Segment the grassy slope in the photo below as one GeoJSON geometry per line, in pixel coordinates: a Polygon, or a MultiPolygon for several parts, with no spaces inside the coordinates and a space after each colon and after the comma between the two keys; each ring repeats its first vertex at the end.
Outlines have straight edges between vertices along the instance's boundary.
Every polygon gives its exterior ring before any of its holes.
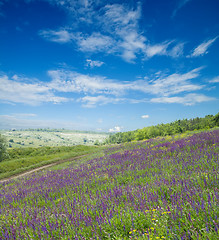
{"type": "Polygon", "coordinates": [[[62,160],[93,153],[101,151],[101,147],[93,146],[85,146],[77,145],[79,146],[67,147],[46,147],[34,148],[12,149],[9,152],[10,158],[0,163],[0,179],[6,178],[15,175],[25,172],[29,170],[56,162],[62,160]]]}
{"type": "Polygon", "coordinates": [[[39,239],[43,238],[48,239],[74,239],[166,239],[177,240],[181,239],[188,240],[213,240],[218,239],[218,230],[219,226],[218,217],[219,212],[218,205],[218,164],[219,142],[219,130],[187,137],[179,136],[175,138],[160,138],[139,142],[130,143],[106,149],[105,156],[88,161],[81,165],[71,167],[65,165],[59,170],[36,174],[20,181],[14,181],[0,186],[0,199],[2,206],[0,214],[0,235],[6,239],[13,239],[13,237],[39,239]]]}

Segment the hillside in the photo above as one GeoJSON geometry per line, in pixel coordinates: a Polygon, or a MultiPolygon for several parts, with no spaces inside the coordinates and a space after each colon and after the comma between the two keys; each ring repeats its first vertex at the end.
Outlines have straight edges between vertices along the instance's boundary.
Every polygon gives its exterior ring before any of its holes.
{"type": "Polygon", "coordinates": [[[109,144],[121,143],[130,142],[134,140],[143,140],[153,138],[160,136],[169,136],[177,134],[180,134],[189,131],[193,131],[210,129],[219,126],[219,113],[215,114],[217,115],[208,115],[203,118],[199,118],[199,117],[193,119],[189,119],[177,120],[177,121],[165,124],[160,124],[153,126],[147,127],[133,131],[125,132],[120,132],[113,135],[111,135],[107,138],[105,142],[109,144]]]}
{"type": "Polygon", "coordinates": [[[214,240],[218,238],[219,219],[218,177],[219,130],[206,132],[202,132],[191,136],[181,135],[174,137],[164,137],[138,142],[128,143],[106,148],[103,155],[88,159],[79,165],[62,165],[58,168],[33,174],[27,177],[0,184],[0,238],[5,239],[61,239],[83,239],[191,239],[214,240]]]}

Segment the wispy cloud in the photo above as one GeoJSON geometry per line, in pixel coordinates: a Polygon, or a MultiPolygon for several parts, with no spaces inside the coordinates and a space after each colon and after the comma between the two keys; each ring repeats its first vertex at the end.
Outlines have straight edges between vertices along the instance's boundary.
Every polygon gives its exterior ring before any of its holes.
{"type": "Polygon", "coordinates": [[[145,50],[147,58],[148,57],[152,57],[156,55],[167,55],[167,49],[169,45],[172,42],[166,42],[164,43],[152,45],[148,45],[145,50]]]}
{"type": "Polygon", "coordinates": [[[190,80],[197,78],[200,74],[200,70],[203,68],[197,68],[183,74],[176,73],[166,76],[161,76],[154,80],[153,79],[148,83],[146,83],[145,88],[142,85],[142,89],[152,94],[159,95],[168,96],[181,93],[184,92],[189,92],[199,90],[203,88],[203,86],[199,84],[193,84],[190,80]]]}
{"type": "MultiPolygon", "coordinates": [[[[83,107],[93,108],[99,105],[129,103],[134,104],[146,102],[150,101],[149,96],[153,96],[151,102],[160,102],[158,101],[169,102],[174,101],[180,103],[184,101],[185,104],[189,105],[189,101],[184,100],[184,98],[176,96],[177,94],[190,93],[203,89],[206,86],[199,83],[193,83],[193,79],[200,77],[200,72],[202,68],[200,67],[185,73],[175,73],[167,75],[162,73],[156,74],[152,77],[146,77],[141,79],[130,81],[121,81],[113,79],[109,79],[105,76],[93,75],[88,75],[64,69],[60,70],[52,70],[48,71],[48,75],[52,79],[48,82],[42,82],[36,79],[22,78],[16,75],[15,75],[10,78],[6,75],[0,76],[0,100],[5,102],[14,103],[23,103],[31,105],[36,105],[49,102],[54,103],[62,103],[74,100],[69,97],[61,97],[67,95],[64,93],[72,93],[75,102],[81,103],[83,107]],[[139,98],[133,99],[129,97],[130,92],[135,93],[138,97],[145,93],[145,98],[137,99],[139,98]]],[[[195,96],[197,100],[192,102],[198,103],[198,99],[207,100],[213,100],[209,98],[204,98],[200,95],[187,95],[188,99],[190,99],[195,96]]],[[[218,78],[217,77],[208,82],[217,82],[218,78]]]]}
{"type": "Polygon", "coordinates": [[[83,52],[107,52],[107,53],[111,52],[114,44],[114,40],[110,36],[104,35],[100,33],[96,32],[95,32],[90,35],[77,34],[76,40],[79,47],[79,50],[83,52]]]}
{"type": "Polygon", "coordinates": [[[138,91],[155,95],[160,95],[167,96],[177,94],[183,92],[189,92],[199,90],[205,87],[199,84],[193,84],[190,80],[197,78],[200,74],[200,70],[203,68],[197,68],[183,74],[176,73],[166,76],[155,77],[155,79],[145,80],[145,79],[128,82],[122,81],[112,80],[102,76],[92,76],[81,74],[76,72],[55,70],[47,72],[52,79],[48,86],[58,91],[67,92],[76,92],[98,94],[105,94],[122,95],[131,90],[134,91],[138,91]]]}
{"type": "Polygon", "coordinates": [[[183,55],[184,47],[185,43],[180,43],[176,44],[171,50],[170,49],[167,55],[171,56],[171,57],[175,58],[179,57],[183,55]]]}
{"type": "Polygon", "coordinates": [[[91,59],[87,59],[86,62],[86,66],[92,68],[97,67],[101,67],[104,63],[105,62],[92,60],[91,59]]]}
{"type": "Polygon", "coordinates": [[[43,103],[49,102],[53,103],[57,103],[66,102],[70,100],[68,98],[56,96],[46,84],[42,82],[33,82],[32,84],[33,79],[29,79],[30,83],[26,83],[28,79],[24,78],[25,82],[21,82],[22,78],[21,79],[17,76],[13,76],[10,80],[7,75],[4,75],[0,76],[0,100],[5,102],[16,103],[22,103],[32,105],[37,105],[43,103]]]}
{"type": "Polygon", "coordinates": [[[109,97],[101,95],[97,96],[86,96],[82,98],[78,99],[78,102],[81,102],[83,107],[88,108],[94,108],[99,105],[100,106],[105,105],[110,103],[112,104],[116,104],[121,103],[126,101],[126,99],[122,98],[109,97]]]}
{"type": "Polygon", "coordinates": [[[144,98],[145,99],[136,99],[128,98],[116,97],[112,97],[103,95],[99,95],[97,96],[86,96],[78,99],[77,102],[81,102],[82,103],[82,107],[89,108],[94,108],[98,106],[102,106],[108,104],[121,104],[125,103],[136,104],[140,103],[149,102],[149,100],[144,98]]]}
{"type": "Polygon", "coordinates": [[[178,57],[182,55],[183,51],[183,44],[178,44],[172,47],[172,49],[166,49],[175,41],[166,41],[162,43],[150,43],[147,38],[140,29],[139,25],[139,21],[141,18],[141,4],[137,3],[135,7],[131,7],[127,4],[105,4],[108,2],[100,1],[50,1],[50,3],[55,4],[67,10],[77,23],[66,26],[58,30],[41,30],[39,33],[42,37],[50,41],[61,43],[65,43],[72,42],[76,43],[77,49],[82,52],[112,54],[121,58],[125,61],[130,63],[134,63],[136,58],[139,57],[144,60],[156,56],[156,55],[161,56],[178,57]],[[84,24],[88,25],[85,29],[84,24]],[[99,10],[95,10],[97,7],[99,10]]]}
{"type": "Polygon", "coordinates": [[[208,48],[215,42],[218,37],[218,36],[214,38],[209,40],[202,43],[194,49],[192,53],[187,57],[195,57],[202,56],[208,53],[208,48]]]}
{"type": "Polygon", "coordinates": [[[74,39],[74,35],[66,30],[56,30],[58,31],[52,30],[41,30],[40,32],[39,30],[39,35],[48,40],[51,41],[59,43],[65,43],[70,42],[74,39]]]}
{"type": "Polygon", "coordinates": [[[213,79],[209,80],[209,83],[219,83],[219,76],[215,77],[213,79]]]}
{"type": "Polygon", "coordinates": [[[102,93],[107,94],[119,95],[123,94],[126,89],[130,88],[131,83],[126,83],[113,80],[107,78],[103,76],[93,76],[82,74],[75,72],[69,71],[51,70],[53,71],[48,71],[48,73],[52,80],[49,84],[49,87],[58,91],[63,92],[74,92],[81,93],[102,94],[102,93]]]}
{"type": "Polygon", "coordinates": [[[174,18],[179,10],[190,1],[192,0],[179,0],[179,2],[177,6],[174,10],[171,17],[174,18]]]}
{"type": "Polygon", "coordinates": [[[206,96],[202,94],[198,94],[192,93],[190,94],[188,94],[182,97],[177,96],[173,97],[169,97],[153,98],[152,97],[151,102],[156,103],[174,103],[181,104],[189,106],[196,105],[194,104],[205,102],[216,100],[215,98],[206,96]]]}
{"type": "Polygon", "coordinates": [[[173,40],[169,41],[166,41],[162,43],[156,44],[149,44],[145,46],[145,51],[144,49],[147,58],[150,58],[157,55],[160,56],[169,56],[173,58],[175,58],[179,57],[183,55],[184,43],[177,43],[177,44],[173,46],[173,44],[176,42],[173,40]]]}

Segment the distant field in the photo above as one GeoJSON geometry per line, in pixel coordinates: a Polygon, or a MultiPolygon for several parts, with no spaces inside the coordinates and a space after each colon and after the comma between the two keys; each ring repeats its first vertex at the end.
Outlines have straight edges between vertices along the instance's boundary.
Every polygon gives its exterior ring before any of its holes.
{"type": "Polygon", "coordinates": [[[61,146],[84,145],[92,145],[102,143],[109,134],[105,133],[86,132],[82,132],[66,130],[56,130],[58,131],[50,130],[52,131],[46,130],[9,130],[1,130],[0,133],[6,137],[8,144],[10,148],[25,147],[29,147],[52,146],[61,146]]]}

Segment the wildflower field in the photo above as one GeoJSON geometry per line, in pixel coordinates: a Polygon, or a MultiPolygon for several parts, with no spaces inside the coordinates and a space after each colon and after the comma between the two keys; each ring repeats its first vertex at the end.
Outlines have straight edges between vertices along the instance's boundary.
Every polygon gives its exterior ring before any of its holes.
{"type": "Polygon", "coordinates": [[[218,157],[219,149],[219,130],[215,130],[177,139],[159,138],[116,146],[106,149],[103,157],[93,159],[86,162],[76,168],[72,167],[33,174],[25,178],[0,184],[0,239],[175,239],[214,240],[218,239],[219,217],[219,187],[218,183],[219,163],[218,157]]]}

